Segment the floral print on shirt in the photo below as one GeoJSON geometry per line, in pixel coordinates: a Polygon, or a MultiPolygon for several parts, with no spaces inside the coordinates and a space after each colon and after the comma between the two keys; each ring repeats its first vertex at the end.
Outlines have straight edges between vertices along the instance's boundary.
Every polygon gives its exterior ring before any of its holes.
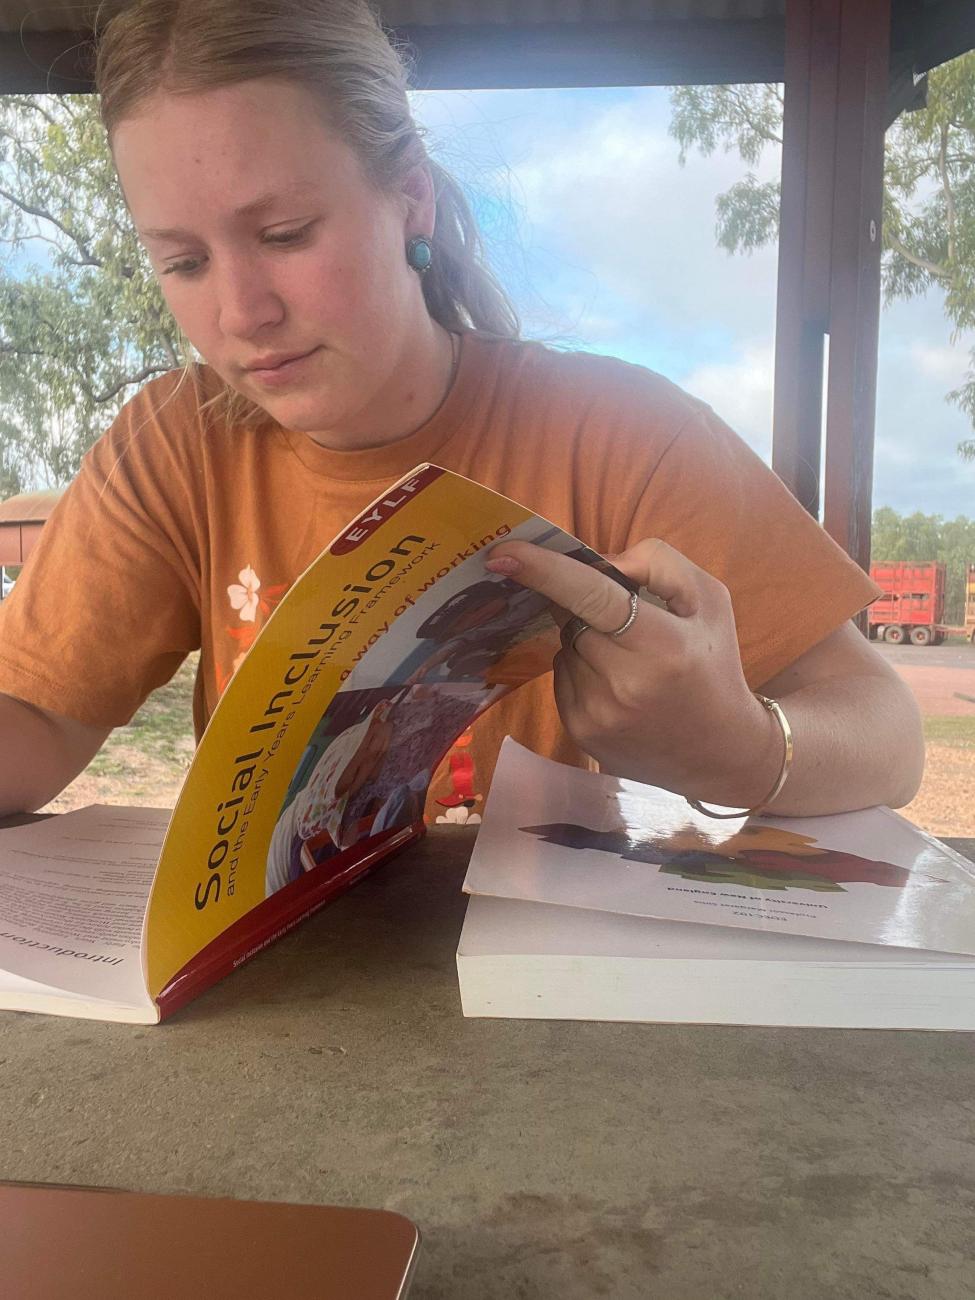
{"type": "Polygon", "coordinates": [[[227,669],[216,663],[215,674],[218,693],[222,694],[268,618],[289,588],[289,584],[285,583],[264,587],[259,576],[249,563],[238,572],[238,581],[227,585],[226,592],[232,611],[236,612],[238,620],[236,625],[226,626],[224,630],[236,645],[238,651],[227,669]]]}
{"type": "Polygon", "coordinates": [[[450,784],[450,794],[436,799],[435,803],[445,811],[436,815],[436,823],[457,824],[481,824],[481,814],[476,811],[477,805],[483,802],[483,796],[475,791],[475,763],[470,751],[474,733],[469,729],[455,741],[446,758],[446,769],[450,784]]]}

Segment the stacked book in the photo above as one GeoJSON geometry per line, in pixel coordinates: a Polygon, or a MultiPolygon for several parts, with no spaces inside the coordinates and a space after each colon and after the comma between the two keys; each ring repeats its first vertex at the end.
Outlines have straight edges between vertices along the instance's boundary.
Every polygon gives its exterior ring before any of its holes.
{"type": "Polygon", "coordinates": [[[887,808],[816,818],[709,819],[670,792],[553,763],[507,739],[501,754],[464,888],[471,895],[457,955],[463,1010],[469,1016],[793,1026],[975,1030],[975,865],[887,808]]]}

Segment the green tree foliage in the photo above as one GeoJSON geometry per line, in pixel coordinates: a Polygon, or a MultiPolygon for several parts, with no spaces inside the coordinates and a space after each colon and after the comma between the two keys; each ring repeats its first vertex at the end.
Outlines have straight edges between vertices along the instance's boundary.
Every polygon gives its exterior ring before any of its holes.
{"type": "Polygon", "coordinates": [[[875,510],[873,518],[871,553],[874,561],[943,561],[946,566],[946,621],[960,627],[964,622],[966,576],[968,565],[975,562],[975,521],[962,516],[948,521],[937,515],[925,515],[919,512],[903,516],[888,506],[875,510]]]}
{"type": "Polygon", "coordinates": [[[107,427],[137,385],[183,363],[183,340],[162,298],[131,223],[113,169],[94,96],[13,96],[0,97],[0,496],[37,485],[61,486],[71,480],[85,451],[107,427]],[[26,249],[47,252],[47,264],[40,267],[22,257],[26,249]]]}
{"type": "MultiPolygon", "coordinates": [[[[883,283],[886,301],[909,298],[939,286],[954,339],[975,327],[975,51],[930,72],[927,108],[901,115],[886,136],[883,283]]],[[[672,92],[671,134],[678,140],[682,162],[693,148],[708,156],[718,148],[738,152],[749,168],[757,167],[767,147],[782,147],[782,101],[780,87],[768,85],[680,87],[672,92]]],[[[761,179],[753,170],[716,200],[718,245],[733,253],[749,252],[775,240],[778,229],[780,183],[761,179]]],[[[975,427],[975,348],[965,382],[947,397],[965,412],[975,427]]],[[[959,444],[961,455],[975,460],[975,438],[959,444]]]]}

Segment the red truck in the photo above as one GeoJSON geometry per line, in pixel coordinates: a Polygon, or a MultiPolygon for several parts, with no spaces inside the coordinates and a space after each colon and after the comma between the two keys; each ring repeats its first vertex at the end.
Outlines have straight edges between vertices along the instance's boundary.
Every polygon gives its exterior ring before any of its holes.
{"type": "Polygon", "coordinates": [[[871,566],[870,575],[885,593],[869,608],[869,634],[871,638],[898,644],[908,640],[916,645],[940,644],[949,633],[964,635],[975,645],[975,565],[968,565],[966,581],[965,626],[948,625],[944,619],[945,593],[945,565],[941,562],[899,562],[877,562],[871,566]]]}

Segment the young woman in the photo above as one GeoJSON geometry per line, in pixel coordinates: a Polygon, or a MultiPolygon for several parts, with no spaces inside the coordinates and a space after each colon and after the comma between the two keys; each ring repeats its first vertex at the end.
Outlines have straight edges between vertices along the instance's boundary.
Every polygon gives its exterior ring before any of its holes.
{"type": "MultiPolygon", "coordinates": [[[[540,752],[667,786],[697,800],[804,815],[909,800],[918,786],[924,749],[913,699],[849,621],[876,589],[710,409],[651,372],[610,359],[519,342],[515,314],[479,259],[477,235],[458,186],[429,160],[409,110],[404,69],[365,3],[349,0],[141,0],[110,21],[100,37],[97,76],[106,128],[127,204],[176,321],[206,362],[156,379],[136,394],[91,453],[53,518],[0,620],[0,813],[39,807],[62,789],[193,649],[202,648],[194,717],[199,732],[240,657],[281,594],[336,532],[391,481],[427,459],[485,482],[581,537],[661,600],[635,600],[603,573],[521,542],[497,546],[487,568],[550,598],[565,630],[553,677],[521,688],[478,722],[464,758],[474,799],[487,788],[499,740],[507,731],[540,752]]],[[[431,809],[447,789],[441,773],[431,788],[431,809]]]]}

